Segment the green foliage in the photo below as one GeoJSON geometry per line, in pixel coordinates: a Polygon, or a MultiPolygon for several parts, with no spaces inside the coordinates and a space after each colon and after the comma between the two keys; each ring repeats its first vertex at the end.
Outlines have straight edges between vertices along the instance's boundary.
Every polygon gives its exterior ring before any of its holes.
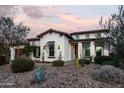
{"type": "Polygon", "coordinates": [[[94,59],[94,60],[96,64],[105,65],[112,65],[116,67],[118,67],[120,62],[119,61],[115,56],[114,58],[110,56],[96,56],[94,59]]]}
{"type": "Polygon", "coordinates": [[[0,55],[6,54],[5,53],[5,51],[1,46],[0,44],[0,55]]]}
{"type": "Polygon", "coordinates": [[[34,65],[34,62],[32,60],[19,58],[20,59],[16,59],[12,61],[11,68],[14,73],[23,72],[29,71],[33,69],[34,65]]]}
{"type": "Polygon", "coordinates": [[[81,59],[80,58],[79,63],[81,66],[82,67],[83,67],[85,63],[85,59],[81,59]]]}
{"type": "Polygon", "coordinates": [[[117,60],[113,60],[115,59],[111,60],[105,61],[101,64],[104,65],[112,65],[116,67],[120,66],[119,65],[119,61],[117,60]]]}
{"type": "Polygon", "coordinates": [[[45,80],[45,73],[43,69],[42,68],[38,68],[35,72],[33,77],[33,81],[37,82],[38,83],[39,83],[44,80],[45,80]]]}
{"type": "Polygon", "coordinates": [[[52,65],[55,66],[64,66],[64,61],[60,60],[56,60],[52,62],[52,65]]]}
{"type": "Polygon", "coordinates": [[[114,14],[110,14],[112,15],[108,18],[109,19],[104,21],[101,19],[103,19],[101,16],[100,25],[103,27],[101,28],[107,29],[110,31],[105,35],[107,35],[106,42],[109,46],[111,46],[109,50],[113,53],[117,55],[119,57],[123,59],[124,57],[124,50],[123,52],[124,48],[124,7],[123,5],[119,6],[118,11],[118,12],[114,14]]]}
{"type": "Polygon", "coordinates": [[[6,64],[6,60],[5,56],[0,55],[0,65],[2,65],[6,64]]]}
{"type": "Polygon", "coordinates": [[[86,64],[90,64],[92,62],[90,60],[86,59],[80,59],[79,62],[82,67],[86,64]]]}
{"type": "Polygon", "coordinates": [[[91,61],[87,59],[86,58],[84,63],[86,64],[90,64],[91,62],[91,61]]]}
{"type": "Polygon", "coordinates": [[[0,17],[0,46],[4,48],[2,49],[5,49],[6,53],[5,53],[7,61],[8,64],[10,61],[10,49],[9,51],[10,45],[17,44],[24,42],[25,42],[25,38],[26,38],[28,33],[30,29],[22,24],[23,23],[15,24],[12,18],[8,17],[0,17]]]}
{"type": "Polygon", "coordinates": [[[104,81],[108,83],[109,82],[114,82],[119,83],[124,81],[124,75],[123,71],[119,69],[109,65],[105,65],[101,67],[100,68],[93,71],[92,75],[93,79],[101,81],[104,81]]]}
{"type": "Polygon", "coordinates": [[[28,44],[24,46],[26,47],[23,48],[23,53],[28,56],[28,54],[29,56],[31,51],[32,53],[32,47],[28,44]]]}
{"type": "Polygon", "coordinates": [[[94,59],[95,63],[97,64],[101,64],[106,61],[113,60],[113,58],[109,56],[96,56],[94,59]]]}

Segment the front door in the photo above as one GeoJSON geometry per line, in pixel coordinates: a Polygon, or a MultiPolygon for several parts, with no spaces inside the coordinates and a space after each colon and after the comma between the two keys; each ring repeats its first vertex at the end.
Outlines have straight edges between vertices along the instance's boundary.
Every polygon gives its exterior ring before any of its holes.
{"type": "Polygon", "coordinates": [[[22,49],[15,49],[15,57],[16,59],[23,55],[22,49]]]}

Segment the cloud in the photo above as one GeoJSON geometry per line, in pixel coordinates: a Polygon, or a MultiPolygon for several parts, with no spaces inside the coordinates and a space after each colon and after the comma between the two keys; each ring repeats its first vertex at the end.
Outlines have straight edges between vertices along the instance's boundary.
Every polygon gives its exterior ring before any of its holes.
{"type": "Polygon", "coordinates": [[[0,6],[0,11],[2,11],[0,15],[9,15],[13,16],[15,22],[18,23],[22,22],[24,25],[29,26],[31,30],[29,36],[27,37],[34,37],[38,34],[45,31],[46,30],[50,28],[52,28],[58,30],[67,32],[71,32],[83,30],[96,29],[96,28],[98,24],[99,18],[97,18],[87,19],[78,17],[78,15],[74,14],[69,11],[68,11],[63,8],[65,6],[45,6],[41,5],[43,6],[0,6]]]}
{"type": "Polygon", "coordinates": [[[61,18],[60,19],[66,22],[68,22],[72,24],[76,24],[80,26],[85,26],[96,25],[98,22],[98,18],[93,19],[89,19],[79,18],[77,16],[71,15],[59,14],[61,15],[57,15],[61,18]]]}
{"type": "Polygon", "coordinates": [[[41,11],[40,7],[36,6],[22,6],[22,9],[24,13],[28,16],[33,18],[38,19],[42,17],[43,17],[42,10],[41,11]]]}
{"type": "Polygon", "coordinates": [[[0,16],[10,16],[14,14],[15,12],[16,7],[12,5],[0,5],[0,16]]]}

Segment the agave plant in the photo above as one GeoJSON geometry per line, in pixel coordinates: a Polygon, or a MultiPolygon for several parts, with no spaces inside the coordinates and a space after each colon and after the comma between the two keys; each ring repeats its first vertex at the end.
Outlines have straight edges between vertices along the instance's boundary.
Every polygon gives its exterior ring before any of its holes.
{"type": "Polygon", "coordinates": [[[38,83],[39,83],[44,80],[45,80],[45,73],[43,69],[42,68],[39,68],[35,71],[34,75],[33,80],[38,83]]]}

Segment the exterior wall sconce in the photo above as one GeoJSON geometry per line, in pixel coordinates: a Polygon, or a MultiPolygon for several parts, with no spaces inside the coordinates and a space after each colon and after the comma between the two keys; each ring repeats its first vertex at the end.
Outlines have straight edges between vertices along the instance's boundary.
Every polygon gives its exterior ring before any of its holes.
{"type": "Polygon", "coordinates": [[[60,45],[58,45],[58,49],[60,49],[60,45]]]}
{"type": "Polygon", "coordinates": [[[43,49],[45,49],[45,46],[43,46],[43,49]]]}

